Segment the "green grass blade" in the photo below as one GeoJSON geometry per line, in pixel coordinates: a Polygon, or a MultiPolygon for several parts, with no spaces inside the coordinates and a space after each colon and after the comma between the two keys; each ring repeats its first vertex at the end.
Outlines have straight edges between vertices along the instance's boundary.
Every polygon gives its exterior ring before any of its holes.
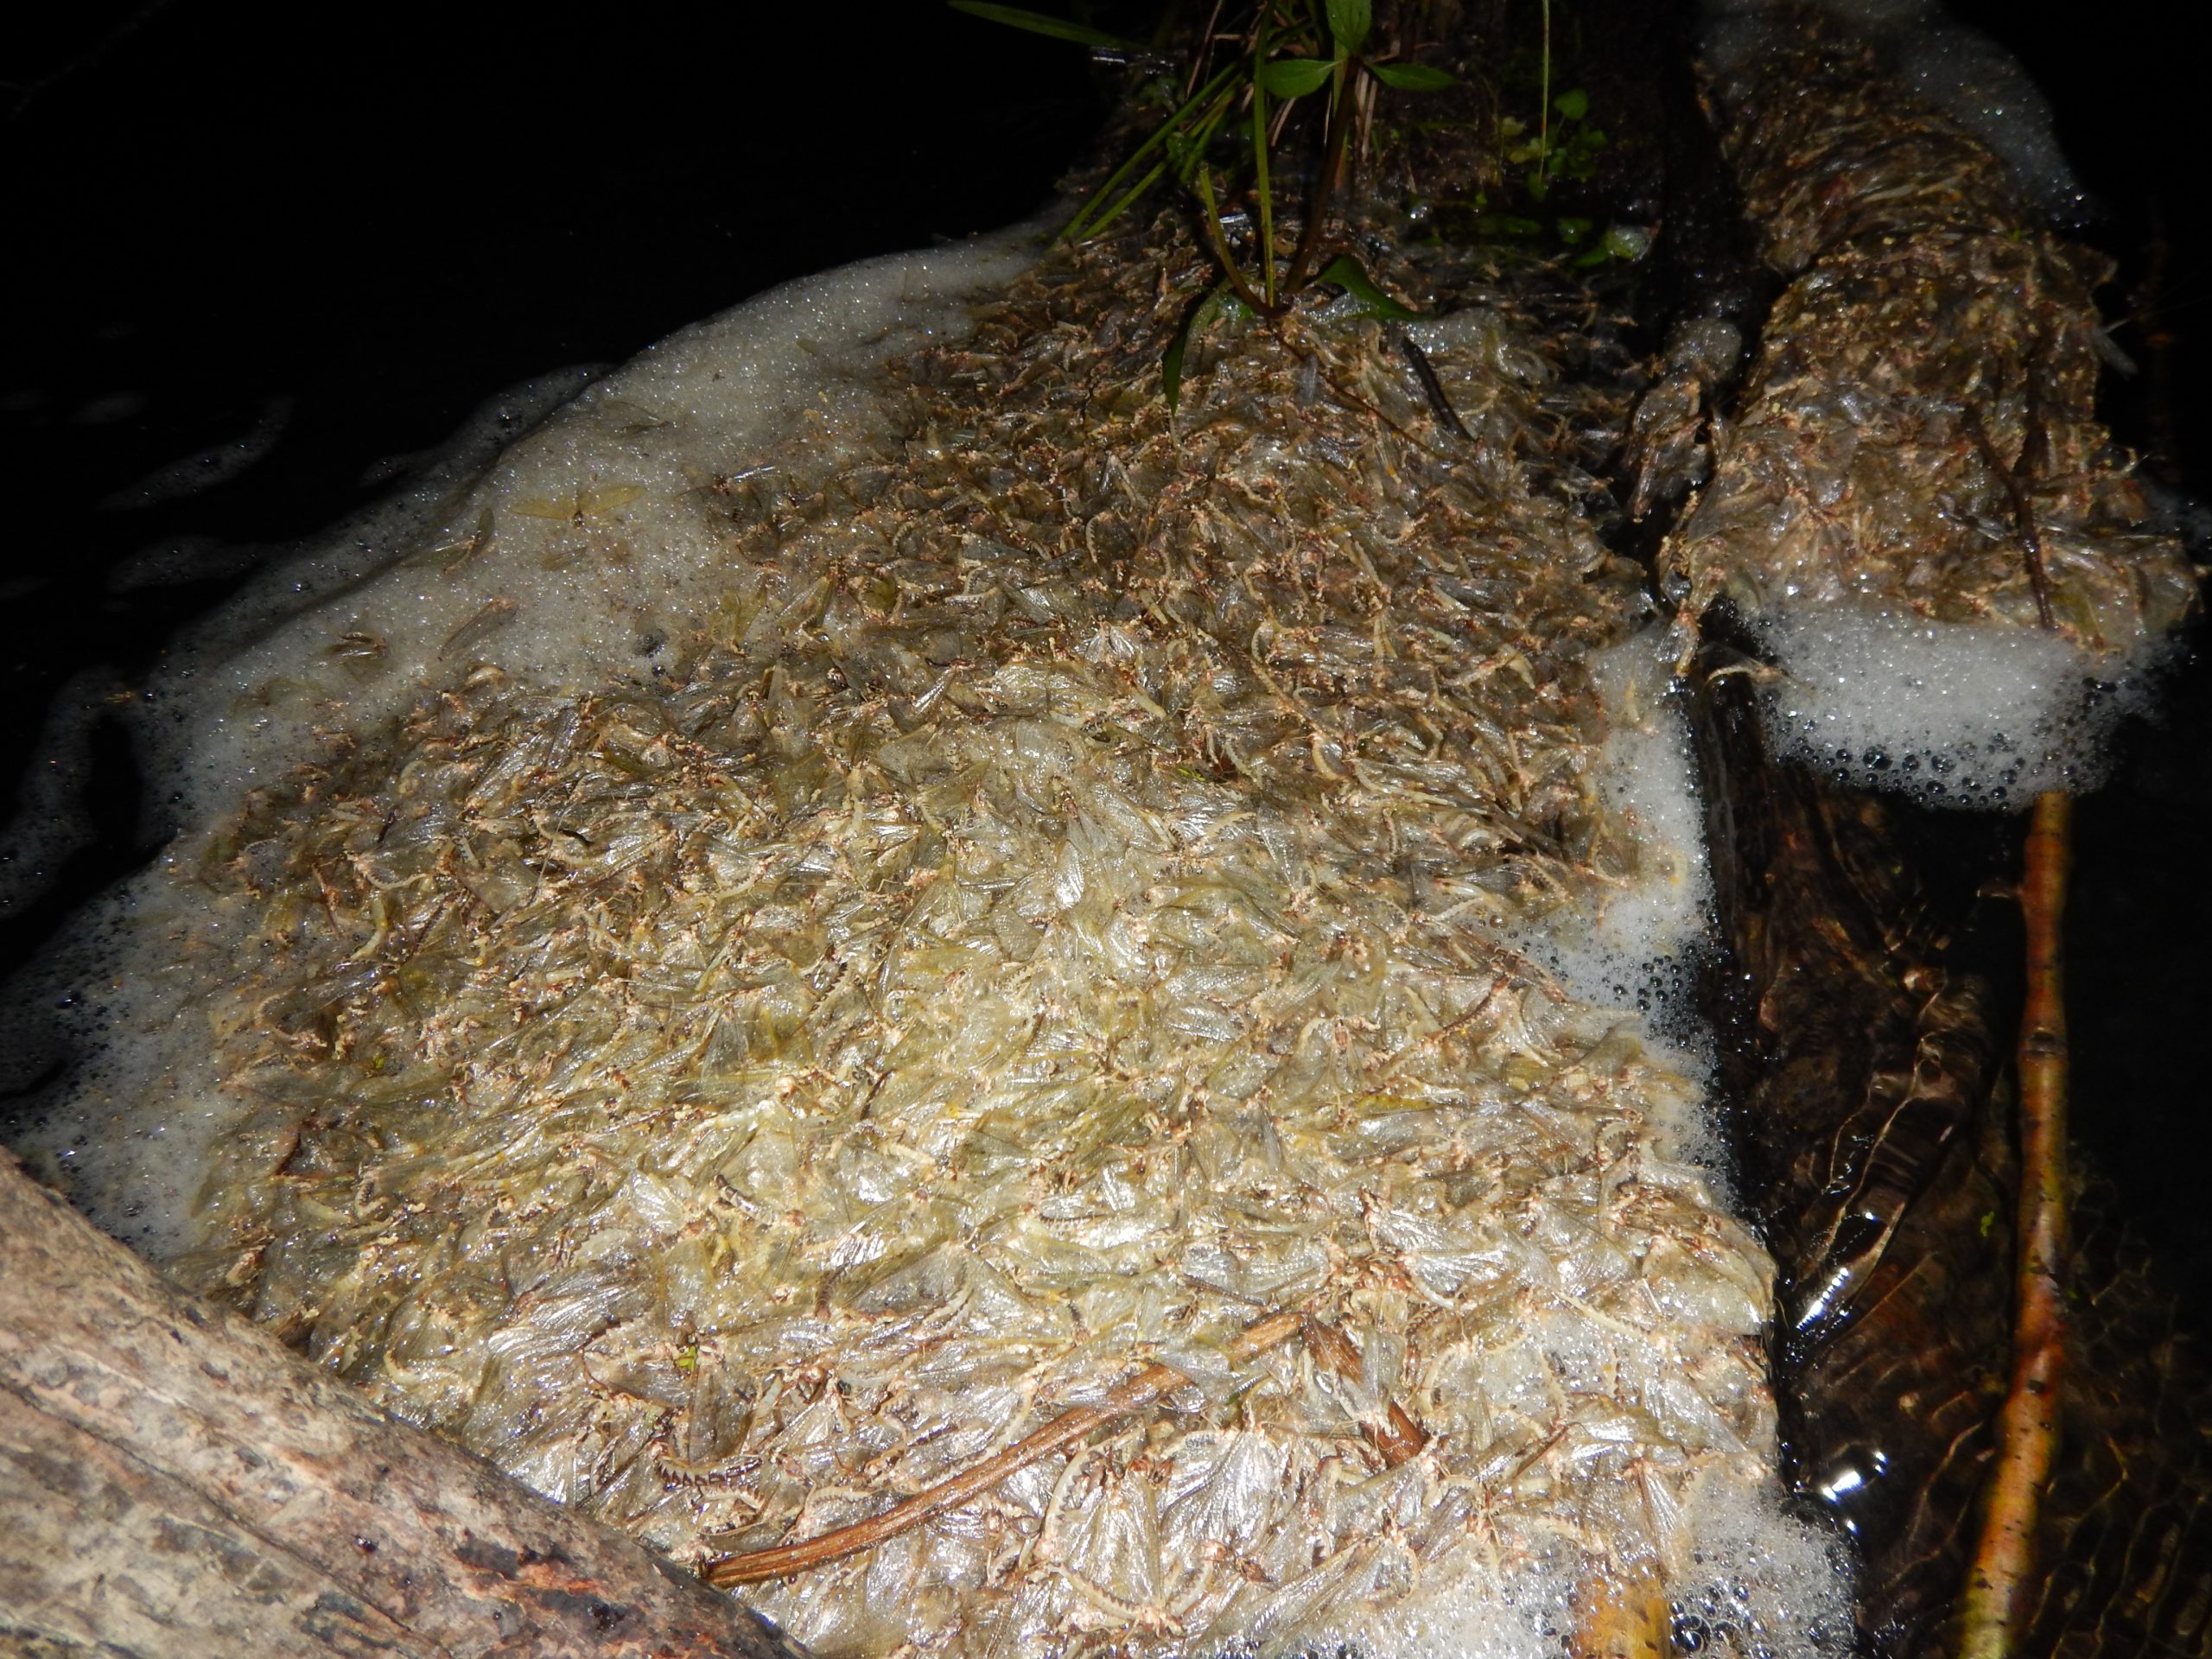
{"type": "Polygon", "coordinates": [[[1241,60],[1221,70],[1166,118],[1105,181],[1062,233],[1063,238],[1072,241],[1101,231],[1156,182],[1165,164],[1155,164],[1134,187],[1116,196],[1151,153],[1167,141],[1188,116],[1222,92],[1243,70],[1241,60]]]}
{"type": "Polygon", "coordinates": [[[1177,167],[1177,176],[1181,182],[1189,184],[1223,123],[1230,111],[1235,101],[1235,88],[1226,89],[1216,104],[1192,129],[1181,161],[1177,167]]]}
{"type": "Polygon", "coordinates": [[[1167,167],[1165,158],[1156,162],[1116,200],[1107,206],[1095,200],[1062,234],[1068,240],[1080,240],[1084,237],[1102,233],[1159,181],[1167,167]]]}
{"type": "Polygon", "coordinates": [[[1144,53],[1150,49],[1141,43],[1047,15],[1007,5],[987,3],[985,0],[947,0],[952,10],[1035,34],[1083,45],[1127,53],[1144,53]]]}

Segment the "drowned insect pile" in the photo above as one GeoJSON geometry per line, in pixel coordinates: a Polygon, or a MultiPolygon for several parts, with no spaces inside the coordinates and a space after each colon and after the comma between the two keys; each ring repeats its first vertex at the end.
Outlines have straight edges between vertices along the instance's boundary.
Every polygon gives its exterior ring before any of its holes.
{"type": "MultiPolygon", "coordinates": [[[[1334,1634],[1553,1652],[1565,1632],[1649,1632],[1686,1606],[1745,1651],[1815,1650],[1845,1619],[1823,1548],[1772,1514],[1774,1424],[1760,1342],[1771,1268],[1701,1171],[1700,1086],[1634,1007],[1704,925],[1683,753],[1634,571],[1595,541],[1586,461],[1618,435],[1630,380],[1603,308],[1551,265],[1436,251],[1376,261],[1378,276],[1431,313],[1419,376],[1396,328],[1314,296],[1283,323],[1209,336],[1171,414],[1156,357],[1200,257],[1168,233],[1050,256],[985,305],[972,338],[896,364],[896,429],[857,463],[797,440],[739,454],[699,493],[727,584],[707,626],[669,644],[665,674],[575,696],[482,665],[256,795],[184,874],[208,909],[160,949],[208,987],[216,1073],[232,1110],[181,1273],[537,1486],[696,1562],[807,1541],[917,1495],[1159,1365],[1173,1385],[965,1503],[862,1550],[747,1592],[818,1652],[1281,1649],[1334,1634]]],[[[622,505],[576,534],[622,557],[622,505]]]]}

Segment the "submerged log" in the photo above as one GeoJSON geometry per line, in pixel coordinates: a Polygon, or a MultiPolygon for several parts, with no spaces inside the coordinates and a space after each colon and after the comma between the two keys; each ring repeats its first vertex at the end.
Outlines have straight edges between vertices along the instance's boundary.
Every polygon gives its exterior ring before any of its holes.
{"type": "Polygon", "coordinates": [[[107,1656],[483,1655],[791,1659],[804,1651],[749,1611],[630,1541],[531,1493],[476,1456],[372,1409],[353,1389],[311,1368],[261,1331],[169,1286],[144,1264],[0,1157],[0,1651],[107,1656]]]}

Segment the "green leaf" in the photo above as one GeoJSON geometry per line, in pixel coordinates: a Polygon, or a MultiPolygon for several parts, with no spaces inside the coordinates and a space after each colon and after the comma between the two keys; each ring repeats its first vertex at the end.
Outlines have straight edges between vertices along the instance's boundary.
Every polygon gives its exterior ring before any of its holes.
{"type": "Polygon", "coordinates": [[[1268,95],[1282,99],[1290,99],[1313,92],[1326,82],[1334,66],[1322,58],[1286,58],[1274,59],[1263,66],[1259,75],[1260,84],[1268,95]]]}
{"type": "Polygon", "coordinates": [[[1165,397],[1171,412],[1178,408],[1185,362],[1190,343],[1217,316],[1236,321],[1250,315],[1249,308],[1232,292],[1227,281],[1217,283],[1190,311],[1163,355],[1162,366],[1165,397]]]}
{"type": "Polygon", "coordinates": [[[1371,63],[1366,66],[1369,72],[1384,85],[1401,91],[1420,92],[1440,91],[1456,84],[1456,78],[1440,68],[1417,63],[1371,63]]]}
{"type": "Polygon", "coordinates": [[[1565,119],[1571,121],[1580,120],[1586,116],[1589,107],[1589,99],[1586,90],[1574,88],[1561,94],[1553,101],[1553,105],[1565,119]]]}
{"type": "Polygon", "coordinates": [[[952,10],[1039,35],[1084,45],[1124,52],[1143,53],[1150,49],[1141,43],[1053,16],[1015,7],[990,3],[983,0],[947,0],[952,10]]]}
{"type": "Polygon", "coordinates": [[[1337,53],[1340,57],[1356,54],[1363,49],[1371,26],[1371,0],[1326,0],[1326,16],[1337,53]]]}
{"type": "Polygon", "coordinates": [[[1421,315],[1390,297],[1376,286],[1356,259],[1349,255],[1339,255],[1319,273],[1315,280],[1341,287],[1360,302],[1361,314],[1397,321],[1416,321],[1421,315]]]}
{"type": "Polygon", "coordinates": [[[1572,247],[1585,239],[1593,228],[1592,219],[1580,217],[1561,217],[1555,223],[1555,230],[1560,242],[1572,247]]]}

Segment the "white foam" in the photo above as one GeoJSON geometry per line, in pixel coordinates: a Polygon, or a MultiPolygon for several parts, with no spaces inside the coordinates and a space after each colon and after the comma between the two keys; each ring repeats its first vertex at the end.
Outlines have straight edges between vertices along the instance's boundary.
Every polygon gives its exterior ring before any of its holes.
{"type": "Polygon", "coordinates": [[[2050,103],[2015,56],[1983,32],[1932,16],[1898,34],[1895,42],[1905,82],[1922,101],[1948,114],[2006,163],[2021,191],[2056,226],[2080,226],[2088,216],[2090,200],[2057,143],[2050,103]]]}
{"type": "MultiPolygon", "coordinates": [[[[1746,1458],[1716,1464],[1676,1509],[1658,1483],[1623,1480],[1622,1498],[1658,1535],[1669,1591],[1672,1651],[1758,1654],[1774,1659],[1819,1659],[1854,1650],[1851,1561],[1837,1535],[1784,1510],[1775,1485],[1746,1458]]],[[[1578,1572],[1563,1551],[1499,1572],[1496,1555],[1471,1541],[1424,1587],[1368,1630],[1315,1632],[1309,1643],[1317,1651],[1333,1641],[1376,1659],[1556,1659],[1562,1652],[1643,1652],[1647,1647],[1625,1638],[1638,1627],[1637,1579],[1616,1583],[1617,1614],[1609,1620],[1591,1604],[1605,1586],[1578,1572]]]]}
{"type": "Polygon", "coordinates": [[[112,702],[118,689],[113,671],[103,665],[79,671],[60,688],[45,715],[31,761],[17,785],[15,814],[0,830],[0,918],[5,918],[39,898],[70,856],[92,842],[96,829],[84,800],[92,770],[92,740],[101,707],[112,702]]]}
{"type": "Polygon", "coordinates": [[[1547,963],[1575,996],[1599,1007],[1634,1007],[1677,1046],[1702,1050],[1702,1035],[1694,1001],[1696,959],[1710,942],[1713,893],[1689,727],[1675,697],[1669,634],[1656,625],[1591,658],[1590,667],[1605,715],[1606,732],[1595,785],[1619,836],[1634,849],[1634,866],[1601,891],[1589,916],[1514,938],[1516,947],[1547,963]]]}
{"type": "Polygon", "coordinates": [[[294,400],[282,396],[265,399],[251,428],[236,437],[162,465],[97,503],[100,512],[135,511],[200,493],[231,480],[269,455],[290,425],[294,400]]]}
{"type": "Polygon", "coordinates": [[[190,1219],[218,1140],[245,1116],[245,1106],[224,1092],[206,1034],[207,983],[179,967],[185,935],[221,931],[221,916],[188,897],[163,861],[143,873],[79,919],[59,958],[16,982],[0,1041],[10,1087],[21,1088],[57,1062],[69,1065],[67,1091],[30,1118],[14,1145],[35,1172],[64,1176],[71,1193],[110,1232],[156,1261],[169,1260],[197,1242],[190,1219]]]}
{"type": "Polygon", "coordinates": [[[1723,1470],[1700,1484],[1685,1513],[1681,1536],[1688,1560],[1680,1577],[1675,1624],[1681,1652],[1704,1649],[1796,1656],[1850,1653],[1857,1649],[1851,1562],[1840,1535],[1784,1509],[1772,1483],[1742,1470],[1723,1470]]]}
{"type": "Polygon", "coordinates": [[[2033,629],[1941,623],[1833,606],[1812,609],[1783,608],[1752,622],[1781,671],[1765,687],[1764,713],[1770,740],[1780,754],[1827,770],[1847,784],[1901,791],[1927,805],[2003,810],[2018,807],[2037,791],[2093,788],[2104,776],[2112,733],[2125,715],[2139,710],[2166,646],[2154,639],[2125,659],[2094,658],[2061,636],[2033,629]]]}
{"type": "Polygon", "coordinates": [[[404,709],[427,683],[480,663],[544,690],[575,690],[651,675],[656,642],[703,624],[730,584],[710,486],[754,465],[778,442],[802,441],[823,455],[862,443],[880,417],[870,373],[886,359],[931,341],[965,337],[969,296],[1012,276],[1036,256],[1042,225],[1027,225],[961,245],[872,260],[780,287],[668,339],[574,398],[423,523],[411,514],[397,534],[363,525],[270,575],[156,678],[152,695],[169,715],[171,778],[187,824],[208,817],[255,782],[279,780],[324,732],[364,730],[404,709]]]}

